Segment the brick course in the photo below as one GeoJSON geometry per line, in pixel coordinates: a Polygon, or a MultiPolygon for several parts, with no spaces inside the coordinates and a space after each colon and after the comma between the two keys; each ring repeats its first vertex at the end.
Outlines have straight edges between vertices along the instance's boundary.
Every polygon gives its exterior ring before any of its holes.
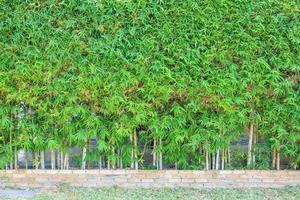
{"type": "Polygon", "coordinates": [[[287,185],[300,186],[300,171],[294,171],[286,170],[282,171],[260,170],[237,170],[215,171],[171,170],[160,170],[162,171],[153,170],[69,170],[0,170],[0,187],[38,188],[55,188],[61,184],[69,184],[73,186],[94,187],[112,186],[129,187],[188,187],[192,188],[223,187],[282,187],[287,185]]]}

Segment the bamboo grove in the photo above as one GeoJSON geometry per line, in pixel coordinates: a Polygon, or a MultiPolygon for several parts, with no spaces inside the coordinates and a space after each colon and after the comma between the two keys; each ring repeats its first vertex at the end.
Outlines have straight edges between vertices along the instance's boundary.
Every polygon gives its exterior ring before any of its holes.
{"type": "Polygon", "coordinates": [[[287,163],[286,168],[297,169],[300,164],[300,72],[300,1],[247,0],[243,1],[202,0],[169,1],[159,0],[120,1],[80,0],[34,0],[30,1],[12,0],[0,0],[0,168],[17,169],[19,165],[18,154],[25,151],[26,169],[30,161],[35,168],[69,169],[72,160],[76,167],[84,169],[95,167],[104,168],[161,169],[165,168],[188,169],[234,169],[238,168],[261,169],[280,169],[282,163],[287,163]],[[241,147],[240,142],[244,135],[247,139],[246,148],[241,147]],[[51,165],[45,166],[46,153],[50,155],[51,165]],[[80,150],[75,157],[70,150],[75,147],[80,150]]]}

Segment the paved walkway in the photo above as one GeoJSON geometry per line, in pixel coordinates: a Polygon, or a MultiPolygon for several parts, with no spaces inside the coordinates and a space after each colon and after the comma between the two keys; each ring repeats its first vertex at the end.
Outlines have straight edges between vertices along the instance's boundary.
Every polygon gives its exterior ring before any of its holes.
{"type": "Polygon", "coordinates": [[[7,198],[23,198],[34,197],[32,196],[36,195],[36,192],[34,191],[28,190],[24,190],[8,189],[0,189],[0,197],[1,199],[6,197],[7,198]]]}

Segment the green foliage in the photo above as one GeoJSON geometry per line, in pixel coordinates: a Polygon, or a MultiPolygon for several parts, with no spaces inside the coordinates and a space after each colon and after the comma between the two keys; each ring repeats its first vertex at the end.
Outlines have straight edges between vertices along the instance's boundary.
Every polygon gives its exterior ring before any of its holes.
{"type": "Polygon", "coordinates": [[[230,164],[229,168],[231,169],[235,168],[236,169],[242,169],[246,168],[247,159],[247,155],[244,150],[240,149],[242,148],[238,146],[238,148],[233,151],[232,154],[232,162],[230,164]]]}
{"type": "MultiPolygon", "coordinates": [[[[181,1],[92,1],[72,0],[62,1],[54,0],[40,1],[0,0],[0,163],[8,162],[12,156],[14,148],[32,151],[39,151],[47,149],[58,149],[64,151],[71,147],[84,147],[89,139],[97,138],[97,146],[88,157],[94,160],[95,156],[103,155],[114,161],[118,160],[112,148],[123,149],[123,161],[128,164],[132,161],[130,153],[135,147],[130,142],[130,137],[137,129],[139,140],[148,145],[155,139],[162,138],[162,143],[155,151],[163,153],[165,163],[172,165],[177,162],[179,168],[203,168],[205,155],[199,151],[204,149],[213,154],[222,149],[230,148],[231,142],[239,139],[245,126],[254,123],[259,136],[270,143],[268,149],[274,148],[290,159],[290,165],[296,167],[300,165],[300,97],[299,93],[300,77],[300,26],[299,1],[294,0],[286,1],[195,1],[191,0],[181,1]]],[[[260,159],[264,168],[267,162],[265,158],[260,159]]],[[[138,148],[138,155],[143,162],[143,155],[138,148]]],[[[235,155],[244,159],[244,155],[235,155]]]]}

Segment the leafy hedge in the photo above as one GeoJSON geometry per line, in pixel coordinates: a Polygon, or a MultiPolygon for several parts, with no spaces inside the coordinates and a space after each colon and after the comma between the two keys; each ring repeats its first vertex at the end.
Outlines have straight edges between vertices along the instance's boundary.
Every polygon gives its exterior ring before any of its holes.
{"type": "Polygon", "coordinates": [[[300,163],[300,97],[299,93],[300,81],[300,5],[298,0],[275,1],[271,0],[232,1],[212,0],[196,1],[192,0],[178,1],[151,0],[147,1],[53,0],[26,1],[16,0],[0,0],[0,143],[1,165],[10,164],[11,169],[18,166],[17,153],[21,150],[35,154],[34,165],[43,167],[44,151],[51,150],[53,163],[57,157],[68,162],[70,147],[82,147],[82,165],[86,165],[85,161],[99,159],[101,165],[109,167],[142,167],[147,150],[153,150],[153,165],[161,169],[163,164],[180,168],[214,169],[234,167],[234,153],[230,151],[233,143],[239,141],[243,133],[249,133],[248,152],[239,164],[243,167],[261,167],[263,162],[267,168],[280,167],[280,158],[288,158],[290,167],[297,168],[300,163]],[[97,148],[90,148],[91,138],[96,138],[97,148]],[[62,152],[56,156],[54,150],[62,152]]]}

